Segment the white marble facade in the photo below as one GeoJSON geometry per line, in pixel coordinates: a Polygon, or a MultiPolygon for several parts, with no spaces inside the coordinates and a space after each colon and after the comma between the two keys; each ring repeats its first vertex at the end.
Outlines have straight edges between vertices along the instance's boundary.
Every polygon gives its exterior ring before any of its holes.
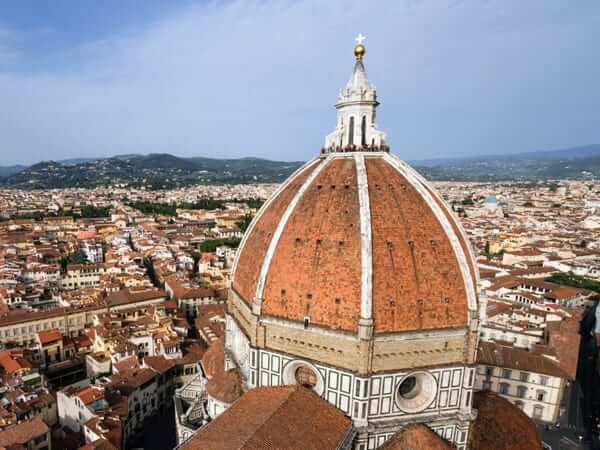
{"type": "Polygon", "coordinates": [[[393,373],[374,374],[368,377],[360,377],[349,371],[269,350],[252,347],[233,319],[229,317],[227,322],[226,363],[229,367],[239,367],[244,376],[247,389],[258,387],[292,384],[297,382],[294,375],[298,367],[305,366],[313,370],[317,379],[313,388],[318,394],[352,418],[357,434],[354,447],[359,450],[375,449],[405,425],[412,423],[424,423],[444,438],[456,445],[458,450],[464,449],[467,441],[471,411],[475,369],[461,365],[416,369],[393,373]],[[425,400],[417,404],[406,404],[399,393],[399,387],[406,378],[414,375],[426,380],[426,387],[418,397],[425,400]]]}

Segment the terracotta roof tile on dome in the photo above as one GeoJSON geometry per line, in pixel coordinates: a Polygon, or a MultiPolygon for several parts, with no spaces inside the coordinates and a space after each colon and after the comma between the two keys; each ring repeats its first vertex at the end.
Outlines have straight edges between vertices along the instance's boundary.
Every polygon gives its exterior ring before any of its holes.
{"type": "Polygon", "coordinates": [[[258,262],[264,259],[269,243],[285,209],[315,167],[314,163],[301,169],[296,174],[289,178],[281,191],[275,194],[271,200],[264,205],[257,215],[254,223],[245,235],[252,235],[251,239],[245,238],[241,246],[236,264],[236,276],[232,286],[249,305],[254,297],[261,267],[258,262]]]}
{"type": "Polygon", "coordinates": [[[352,159],[332,160],[320,173],[299,201],[282,234],[272,261],[265,285],[263,310],[264,314],[300,321],[308,314],[312,323],[355,332],[358,324],[361,294],[361,246],[359,220],[359,207],[355,164],[352,159]]]}
{"type": "Polygon", "coordinates": [[[336,448],[351,430],[351,420],[339,410],[308,389],[295,385],[293,386],[265,387],[253,389],[246,393],[228,409],[211,422],[202,428],[183,446],[181,450],[246,450],[264,448],[318,450],[336,448]]]}
{"type": "Polygon", "coordinates": [[[377,449],[380,450],[451,450],[455,448],[424,424],[412,424],[404,427],[377,449]]]}
{"type": "Polygon", "coordinates": [[[460,326],[467,323],[467,303],[464,282],[450,241],[435,215],[417,190],[389,164],[381,159],[367,159],[366,166],[370,181],[369,192],[371,199],[371,220],[373,231],[373,295],[375,299],[373,315],[376,331],[387,332],[460,326]]]}
{"type": "Polygon", "coordinates": [[[231,404],[239,398],[240,398],[243,392],[242,389],[242,381],[240,371],[237,369],[230,369],[214,376],[210,379],[206,385],[206,389],[209,395],[215,399],[225,403],[231,404]]]}
{"type": "Polygon", "coordinates": [[[201,361],[202,367],[208,379],[210,379],[217,375],[221,374],[224,370],[224,337],[222,337],[211,344],[208,349],[204,354],[201,361]]]}
{"type": "Polygon", "coordinates": [[[469,450],[541,450],[542,446],[540,437],[535,423],[521,410],[507,400],[494,393],[488,392],[475,392],[472,406],[478,410],[477,418],[471,426],[469,436],[469,450]]]}
{"type": "Polygon", "coordinates": [[[263,208],[262,214],[248,231],[233,272],[233,290],[249,305],[258,296],[262,315],[300,322],[309,316],[311,325],[355,333],[364,309],[370,309],[375,334],[421,330],[466,327],[470,313],[476,312],[477,268],[468,242],[457,219],[430,186],[413,170],[388,154],[343,155],[317,158],[301,181],[297,175],[271,203],[263,208]]]}
{"type": "Polygon", "coordinates": [[[421,184],[432,196],[446,217],[459,241],[463,252],[468,256],[467,260],[474,289],[476,290],[477,288],[478,271],[476,262],[474,259],[475,256],[472,251],[472,248],[464,231],[462,231],[460,222],[454,217],[452,212],[449,208],[447,204],[445,204],[440,195],[428,184],[421,178],[421,184]]]}

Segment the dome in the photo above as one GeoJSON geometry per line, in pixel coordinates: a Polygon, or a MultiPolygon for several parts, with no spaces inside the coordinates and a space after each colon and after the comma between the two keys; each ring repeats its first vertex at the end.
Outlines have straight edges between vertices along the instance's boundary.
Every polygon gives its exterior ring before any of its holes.
{"type": "Polygon", "coordinates": [[[496,205],[497,203],[497,197],[494,195],[490,195],[488,196],[487,196],[484,202],[485,204],[492,205],[496,205]]]}
{"type": "Polygon", "coordinates": [[[423,330],[465,328],[476,309],[477,269],[468,241],[457,220],[439,195],[416,171],[390,153],[379,151],[359,151],[347,153],[337,151],[324,154],[306,164],[288,179],[258,213],[241,244],[234,268],[231,288],[243,302],[260,310],[260,316],[356,334],[361,323],[369,323],[375,335],[423,330]]]}
{"type": "MultiPolygon", "coordinates": [[[[351,417],[354,429],[352,448],[371,448],[416,421],[449,438],[453,447],[464,450],[472,420],[471,407],[480,316],[485,312],[485,296],[478,305],[478,272],[475,258],[462,227],[444,200],[422,176],[390,152],[387,134],[378,128],[376,111],[379,101],[374,85],[369,82],[363,60],[356,58],[351,78],[337,96],[335,129],[327,135],[319,155],[302,166],[283,183],[257,213],[240,244],[231,273],[227,309],[224,360],[227,367],[238,367],[248,389],[280,385],[299,385],[311,390],[351,417]]],[[[416,445],[431,442],[424,429],[406,437],[416,445]]],[[[356,37],[360,46],[365,36],[356,37]]]]}

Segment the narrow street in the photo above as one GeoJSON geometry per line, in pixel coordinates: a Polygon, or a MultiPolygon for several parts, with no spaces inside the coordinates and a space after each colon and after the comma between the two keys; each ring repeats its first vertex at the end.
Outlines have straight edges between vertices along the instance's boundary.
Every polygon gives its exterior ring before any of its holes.
{"type": "Polygon", "coordinates": [[[579,358],[579,363],[577,379],[582,391],[581,400],[584,429],[584,441],[588,448],[594,450],[600,450],[600,441],[598,438],[598,424],[600,420],[600,391],[598,388],[600,385],[600,377],[597,366],[598,354],[598,349],[593,331],[595,326],[595,312],[596,308],[591,308],[582,321],[581,328],[582,339],[579,358]]]}
{"type": "Polygon", "coordinates": [[[174,408],[171,407],[162,413],[158,413],[149,419],[144,425],[143,431],[136,439],[129,443],[128,449],[162,450],[176,448],[176,429],[174,412],[174,408]]]}

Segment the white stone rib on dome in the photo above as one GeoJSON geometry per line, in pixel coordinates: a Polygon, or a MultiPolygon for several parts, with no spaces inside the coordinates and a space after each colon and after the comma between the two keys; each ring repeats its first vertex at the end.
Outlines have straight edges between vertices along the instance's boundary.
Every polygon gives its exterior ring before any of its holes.
{"type": "Polygon", "coordinates": [[[288,205],[278,224],[269,244],[267,252],[263,261],[257,285],[255,297],[257,302],[261,302],[264,294],[264,287],[271,263],[280,238],[284,230],[289,218],[293,212],[296,206],[306,191],[315,179],[331,159],[331,156],[321,160],[318,166],[314,169],[288,205]]]}
{"type": "Polygon", "coordinates": [[[467,295],[469,321],[473,318],[472,314],[477,311],[477,296],[472,282],[471,273],[467,259],[462,247],[454,230],[448,219],[437,202],[433,198],[428,189],[425,189],[421,181],[416,174],[416,171],[396,157],[385,154],[384,159],[390,163],[402,176],[406,178],[419,193],[427,203],[443,228],[450,241],[452,247],[459,264],[467,295]]]}
{"type": "Polygon", "coordinates": [[[372,284],[373,272],[372,249],[372,231],[370,207],[370,201],[368,187],[368,179],[365,165],[364,156],[360,153],[356,153],[354,156],[357,174],[357,181],[359,198],[360,220],[361,252],[361,266],[362,270],[361,281],[361,304],[360,313],[361,319],[372,319],[372,311],[373,307],[372,302],[373,288],[372,284]]]}
{"type": "MultiPolygon", "coordinates": [[[[473,270],[471,270],[471,266],[469,266],[469,274],[470,272],[476,281],[476,285],[479,286],[480,279],[478,270],[475,269],[476,265],[476,257],[474,253],[467,234],[460,220],[455,220],[454,222],[461,235],[462,238],[466,244],[468,255],[474,263],[473,270]]],[[[397,160],[400,165],[411,171],[416,178],[424,185],[429,186],[429,182],[418,172],[397,156],[390,153],[391,157],[397,160]]],[[[453,217],[453,213],[448,207],[446,202],[442,198],[437,190],[430,187],[429,191],[433,196],[439,200],[439,202],[452,218],[453,217]]]]}
{"type": "Polygon", "coordinates": [[[232,277],[229,284],[233,285],[234,278],[238,263],[243,250],[248,238],[252,235],[252,232],[255,226],[259,221],[264,212],[268,210],[271,204],[299,174],[308,169],[316,163],[322,160],[318,157],[308,161],[300,167],[288,177],[286,181],[280,185],[277,189],[261,207],[251,222],[243,237],[237,250],[231,272],[232,277]]]}

